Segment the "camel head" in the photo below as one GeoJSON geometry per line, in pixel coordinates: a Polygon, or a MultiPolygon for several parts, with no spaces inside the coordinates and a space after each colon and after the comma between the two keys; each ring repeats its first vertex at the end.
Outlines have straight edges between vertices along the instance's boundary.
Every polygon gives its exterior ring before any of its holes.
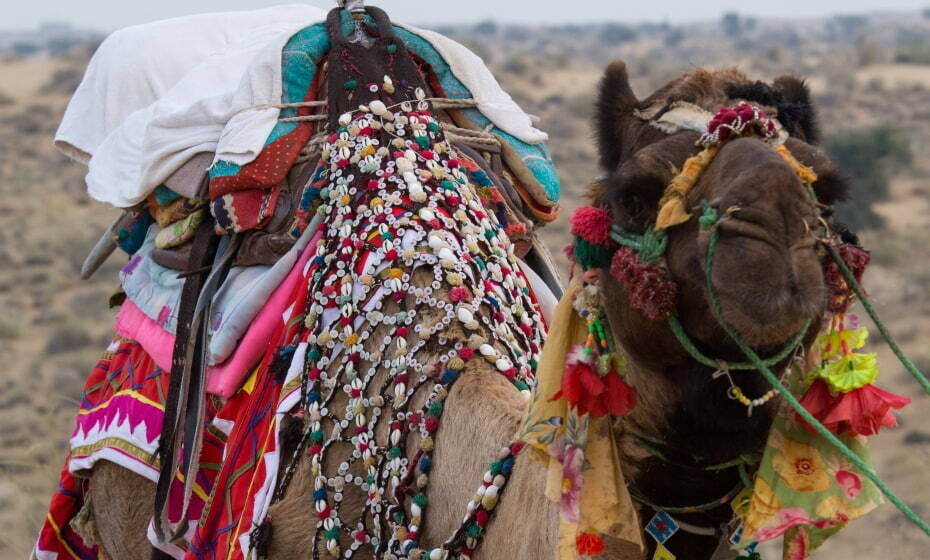
{"type": "MultiPolygon", "coordinates": [[[[683,200],[692,218],[667,230],[668,245],[665,257],[670,280],[677,284],[679,295],[675,311],[689,336],[710,356],[735,360],[742,359],[711,313],[705,271],[709,232],[699,226],[702,200],[719,214],[730,213],[719,225],[720,236],[711,277],[726,320],[750,343],[764,353],[778,350],[810,322],[815,328],[825,310],[826,294],[815,234],[821,208],[809,195],[794,169],[760,137],[741,137],[724,144],[683,200]]],[[[778,111],[780,121],[790,136],[785,145],[795,158],[818,174],[814,187],[819,204],[830,205],[844,197],[846,184],[834,163],[816,146],[817,130],[808,90],[803,81],[786,75],[769,84],[751,82],[738,70],[710,71],[699,69],[682,75],[640,102],[632,92],[624,63],[614,62],[602,80],[596,120],[601,162],[607,175],[601,190],[593,195],[611,208],[615,223],[625,231],[642,232],[656,221],[660,199],[687,159],[700,151],[695,145],[701,134],[693,130],[664,130],[653,122],[672,107],[687,106],[712,113],[743,100],[778,111]]],[[[608,311],[613,329],[632,356],[660,368],[682,360],[682,350],[662,322],[649,319],[632,307],[624,290],[612,275],[604,274],[608,311]]]]}

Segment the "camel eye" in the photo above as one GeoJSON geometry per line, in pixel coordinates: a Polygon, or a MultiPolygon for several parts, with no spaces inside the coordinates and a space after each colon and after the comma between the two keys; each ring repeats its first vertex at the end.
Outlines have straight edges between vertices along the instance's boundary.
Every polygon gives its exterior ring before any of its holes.
{"type": "Polygon", "coordinates": [[[615,218],[619,225],[630,232],[643,232],[655,218],[659,201],[665,188],[665,180],[640,168],[623,168],[620,172],[609,178],[606,184],[606,198],[609,202],[613,210],[615,218]]]}

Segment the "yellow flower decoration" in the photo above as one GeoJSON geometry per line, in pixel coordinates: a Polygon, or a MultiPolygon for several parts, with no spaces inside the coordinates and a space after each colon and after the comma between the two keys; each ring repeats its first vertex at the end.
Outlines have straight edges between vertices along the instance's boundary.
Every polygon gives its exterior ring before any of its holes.
{"type": "Polygon", "coordinates": [[[755,479],[748,511],[744,517],[744,534],[749,537],[753,535],[778,513],[781,508],[780,502],[770,485],[762,478],[760,477],[755,479]]]}
{"type": "Polygon", "coordinates": [[[814,447],[790,439],[785,441],[783,453],[776,456],[773,460],[773,467],[783,481],[792,489],[801,492],[815,492],[827,489],[830,483],[830,478],[824,469],[824,464],[820,454],[814,447]]]}
{"type": "Polygon", "coordinates": [[[827,359],[844,355],[843,346],[844,341],[850,351],[862,348],[866,343],[868,336],[868,330],[864,327],[856,329],[832,330],[829,333],[821,334],[818,339],[818,343],[821,350],[821,355],[823,359],[827,359]]]}
{"type": "Polygon", "coordinates": [[[876,354],[850,354],[825,365],[820,369],[819,377],[826,381],[832,392],[837,393],[846,393],[873,383],[878,374],[877,358],[876,354]]]}

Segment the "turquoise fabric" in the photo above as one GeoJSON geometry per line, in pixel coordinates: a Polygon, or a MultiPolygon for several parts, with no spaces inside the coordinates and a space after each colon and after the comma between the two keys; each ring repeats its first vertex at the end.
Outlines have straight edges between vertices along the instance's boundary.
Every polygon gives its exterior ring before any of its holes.
{"type": "Polygon", "coordinates": [[[160,205],[164,206],[182,197],[180,194],[173,191],[164,185],[160,185],[154,190],[153,194],[156,202],[160,205]]]}
{"type": "MultiPolygon", "coordinates": [[[[282,51],[283,103],[297,103],[303,100],[314,79],[320,62],[329,50],[331,45],[325,24],[316,24],[299,31],[287,43],[282,51]]],[[[560,197],[560,181],[546,143],[528,144],[494,126],[490,130],[513,148],[553,202],[557,202],[560,197]]],[[[431,65],[448,98],[458,99],[471,98],[471,93],[463,83],[455,77],[449,65],[428,41],[404,29],[394,26],[395,32],[411,52],[431,65]]],[[[231,176],[238,174],[242,167],[230,162],[220,161],[215,163],[210,172],[211,178],[231,176]]],[[[266,141],[265,146],[293,131],[298,126],[294,123],[277,123],[266,141]]],[[[463,114],[480,128],[487,128],[492,122],[477,109],[463,109],[463,114]]],[[[281,118],[297,116],[297,109],[290,108],[281,110],[281,118]]],[[[355,24],[345,21],[346,33],[350,32],[355,24]]]]}

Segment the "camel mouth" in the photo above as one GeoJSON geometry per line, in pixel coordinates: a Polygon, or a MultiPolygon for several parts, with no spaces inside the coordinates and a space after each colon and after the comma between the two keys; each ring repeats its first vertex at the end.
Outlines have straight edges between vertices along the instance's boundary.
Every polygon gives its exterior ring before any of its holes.
{"type": "Polygon", "coordinates": [[[763,351],[786,343],[796,337],[805,325],[822,315],[826,299],[826,291],[821,267],[812,243],[802,240],[790,247],[778,244],[760,229],[751,225],[740,229],[750,234],[722,239],[712,273],[712,283],[724,320],[735,329],[748,344],[763,351]]]}

